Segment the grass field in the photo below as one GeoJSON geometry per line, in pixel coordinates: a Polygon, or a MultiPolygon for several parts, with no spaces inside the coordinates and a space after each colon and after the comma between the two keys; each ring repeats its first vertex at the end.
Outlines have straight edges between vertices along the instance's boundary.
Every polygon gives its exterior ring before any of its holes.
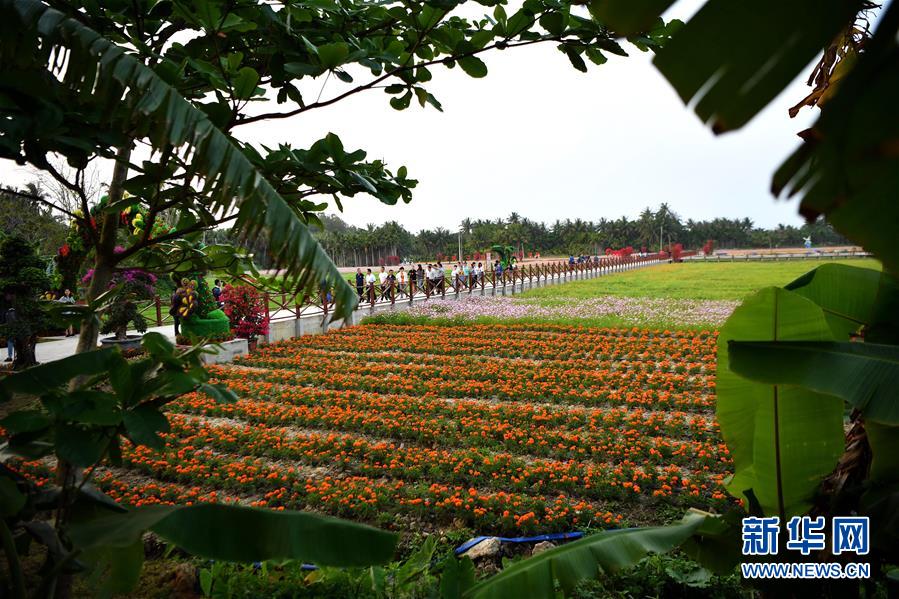
{"type": "MultiPolygon", "coordinates": [[[[523,324],[558,324],[597,327],[641,327],[655,329],[705,330],[719,328],[744,297],[763,287],[786,284],[827,261],[784,261],[778,262],[666,264],[598,278],[543,287],[513,296],[468,296],[456,301],[428,301],[405,311],[387,312],[367,318],[365,322],[400,325],[426,324],[463,325],[471,323],[494,324],[511,321],[523,324]]],[[[838,262],[852,266],[880,269],[880,263],[872,259],[851,259],[838,262]]]]}
{"type": "MultiPolygon", "coordinates": [[[[701,300],[738,300],[763,287],[774,285],[784,285],[827,261],[785,261],[778,262],[721,263],[691,263],[671,264],[641,269],[620,274],[536,289],[525,293],[520,297],[539,299],[576,298],[582,299],[605,295],[701,300]]],[[[850,259],[837,261],[851,266],[880,269],[880,263],[873,259],[850,259]]]]}

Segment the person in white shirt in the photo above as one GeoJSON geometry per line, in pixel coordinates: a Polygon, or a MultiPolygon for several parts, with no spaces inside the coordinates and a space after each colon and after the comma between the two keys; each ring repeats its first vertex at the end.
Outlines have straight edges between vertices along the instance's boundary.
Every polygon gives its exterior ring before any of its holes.
{"type": "Polygon", "coordinates": [[[398,271],[397,276],[397,281],[399,289],[401,295],[405,295],[406,291],[406,281],[407,283],[406,273],[403,266],[401,266],[398,271]]]}
{"type": "Polygon", "coordinates": [[[459,281],[459,270],[457,265],[454,265],[451,274],[451,278],[452,284],[454,288],[458,289],[459,281]]]}
{"type": "Polygon", "coordinates": [[[374,297],[374,286],[376,278],[371,269],[367,269],[366,282],[367,287],[366,292],[370,301],[374,297]]]}
{"type": "Polygon", "coordinates": [[[386,286],[386,282],[389,274],[385,271],[385,267],[383,265],[378,276],[380,284],[380,294],[382,298],[385,292],[386,286]]]}
{"type": "Polygon", "coordinates": [[[441,262],[438,260],[437,264],[435,276],[435,283],[439,286],[439,290],[443,291],[445,280],[445,270],[441,262]]]}

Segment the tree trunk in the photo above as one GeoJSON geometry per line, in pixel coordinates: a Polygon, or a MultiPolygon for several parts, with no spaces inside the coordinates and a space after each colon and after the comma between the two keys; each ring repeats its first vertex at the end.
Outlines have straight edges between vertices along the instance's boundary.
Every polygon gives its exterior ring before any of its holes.
{"type": "MultiPolygon", "coordinates": [[[[100,236],[94,264],[94,272],[85,299],[89,304],[106,291],[114,273],[116,236],[119,222],[119,215],[115,213],[108,213],[103,216],[100,226],[100,236]]],[[[118,149],[115,166],[108,192],[108,202],[112,204],[121,200],[123,193],[123,184],[127,177],[131,148],[131,143],[118,149]]],[[[76,353],[82,353],[96,349],[99,335],[99,324],[95,318],[89,317],[82,321],[76,353]]]]}
{"type": "MultiPolygon", "coordinates": [[[[116,236],[119,222],[118,212],[106,213],[100,222],[99,241],[96,248],[94,271],[85,299],[90,304],[106,291],[114,273],[116,236]]],[[[118,149],[113,173],[108,192],[108,200],[110,204],[118,202],[123,196],[123,184],[127,177],[131,146],[130,142],[118,149]]],[[[64,488],[60,499],[61,521],[65,521],[68,514],[69,498],[67,490],[75,483],[77,470],[65,460],[60,460],[57,465],[57,482],[64,488]]],[[[96,318],[88,317],[82,321],[76,353],[88,352],[96,349],[99,335],[99,324],[96,318]]],[[[73,574],[64,571],[57,577],[54,599],[70,599],[72,591],[73,574]]],[[[85,376],[78,376],[71,383],[71,388],[75,389],[84,382],[85,376]]]]}
{"type": "Polygon", "coordinates": [[[37,364],[36,355],[36,348],[37,336],[33,335],[26,338],[14,339],[15,357],[12,366],[14,370],[22,370],[28,368],[37,364]]]}

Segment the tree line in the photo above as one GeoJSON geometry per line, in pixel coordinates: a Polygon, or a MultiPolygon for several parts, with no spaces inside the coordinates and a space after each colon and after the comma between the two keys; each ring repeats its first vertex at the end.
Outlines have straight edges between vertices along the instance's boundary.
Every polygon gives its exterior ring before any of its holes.
{"type": "MultiPolygon", "coordinates": [[[[320,243],[339,267],[385,264],[394,256],[404,260],[425,261],[458,256],[460,240],[463,256],[470,257],[486,251],[494,244],[510,245],[525,255],[538,252],[542,255],[601,254],[608,248],[630,247],[652,251],[677,243],[688,249],[700,249],[711,239],[716,249],[800,247],[809,235],[815,245],[845,245],[850,243],[823,219],[799,227],[781,224],[773,228],[757,227],[750,218],[739,219],[717,218],[710,220],[683,219],[663,203],[655,211],[647,207],[635,220],[625,217],[592,221],[577,219],[557,220],[550,224],[529,219],[513,211],[506,219],[463,219],[457,231],[439,227],[413,233],[396,221],[362,227],[352,226],[336,216],[327,215],[322,218],[323,227],[313,231],[320,243]]],[[[268,249],[262,239],[247,244],[261,268],[269,267],[268,249]]],[[[214,232],[219,241],[234,241],[226,229],[214,232]]]]}
{"type": "MultiPolygon", "coordinates": [[[[397,221],[363,227],[350,225],[337,216],[323,215],[322,226],[313,229],[314,235],[339,267],[388,263],[391,257],[421,262],[458,255],[461,236],[462,254],[469,257],[487,250],[494,244],[510,245],[526,255],[538,252],[542,255],[599,254],[610,248],[630,247],[652,251],[678,242],[688,249],[700,249],[711,239],[716,249],[800,247],[805,237],[811,237],[815,245],[841,245],[850,243],[823,219],[803,226],[779,225],[774,228],[757,228],[751,219],[716,218],[711,220],[683,219],[663,203],[655,210],[646,207],[636,219],[621,218],[592,221],[577,219],[557,220],[550,224],[532,220],[513,211],[506,219],[464,219],[456,231],[440,227],[412,233],[397,221]]],[[[7,192],[0,192],[0,232],[24,232],[32,239],[39,240],[41,253],[52,256],[65,237],[67,226],[64,218],[38,203],[7,192]]],[[[242,239],[231,230],[222,228],[205,232],[205,243],[233,243],[251,250],[260,268],[270,268],[273,263],[267,243],[262,237],[251,240],[242,239]]],[[[61,194],[58,190],[43,188],[37,182],[22,189],[27,195],[56,198],[61,194]]]]}

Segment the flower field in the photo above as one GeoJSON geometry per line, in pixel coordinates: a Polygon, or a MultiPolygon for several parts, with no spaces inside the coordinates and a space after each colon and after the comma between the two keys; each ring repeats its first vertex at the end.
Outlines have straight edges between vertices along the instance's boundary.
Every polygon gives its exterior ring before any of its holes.
{"type": "MultiPolygon", "coordinates": [[[[309,509],[404,530],[468,527],[482,533],[524,533],[659,522],[663,508],[713,507],[726,501],[720,484],[731,464],[713,418],[716,332],[592,329],[554,325],[470,325],[456,327],[367,325],[273,344],[234,364],[210,367],[214,380],[227,384],[241,399],[224,405],[195,392],[170,405],[166,449],[124,448],[122,468],[102,467],[95,474],[99,486],[117,500],[130,504],[226,501],[278,508],[309,509]]],[[[23,467],[36,477],[50,476],[47,464],[27,463],[23,467]]]]}
{"type": "Polygon", "coordinates": [[[482,321],[486,319],[560,321],[588,321],[621,323],[622,326],[645,326],[649,323],[659,323],[680,328],[714,328],[721,325],[739,304],[736,300],[681,299],[676,301],[663,297],[632,297],[609,295],[601,295],[587,298],[559,296],[533,297],[533,291],[521,297],[464,295],[458,301],[444,302],[426,302],[414,305],[408,311],[408,316],[482,321]]]}

